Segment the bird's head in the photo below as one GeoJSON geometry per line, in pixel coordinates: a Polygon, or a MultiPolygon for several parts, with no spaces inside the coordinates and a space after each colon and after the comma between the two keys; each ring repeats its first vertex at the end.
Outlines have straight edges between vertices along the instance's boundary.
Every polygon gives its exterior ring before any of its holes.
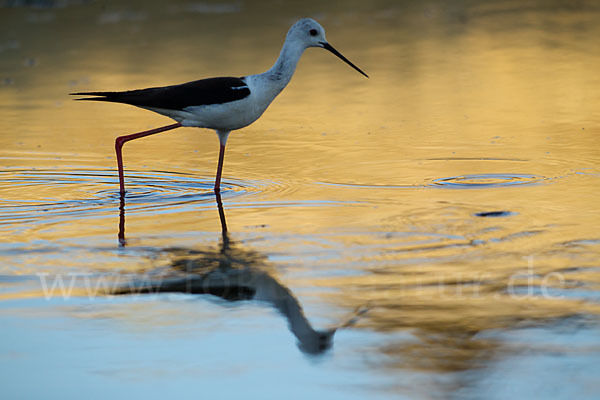
{"type": "Polygon", "coordinates": [[[303,18],[296,22],[289,30],[287,36],[287,40],[291,40],[304,46],[304,48],[315,47],[323,48],[329,51],[338,57],[367,78],[369,76],[351,62],[327,42],[324,28],[316,21],[310,18],[303,18]]]}

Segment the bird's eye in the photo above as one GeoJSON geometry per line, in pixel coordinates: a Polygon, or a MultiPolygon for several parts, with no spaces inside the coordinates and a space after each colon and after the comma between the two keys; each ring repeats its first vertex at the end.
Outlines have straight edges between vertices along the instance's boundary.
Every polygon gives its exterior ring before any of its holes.
{"type": "Polygon", "coordinates": [[[318,33],[316,29],[311,29],[309,32],[311,36],[316,36],[318,33]]]}

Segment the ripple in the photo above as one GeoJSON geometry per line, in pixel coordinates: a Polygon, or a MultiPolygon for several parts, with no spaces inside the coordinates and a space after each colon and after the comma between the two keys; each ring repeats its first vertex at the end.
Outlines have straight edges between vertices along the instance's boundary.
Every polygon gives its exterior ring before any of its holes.
{"type": "Polygon", "coordinates": [[[328,182],[317,182],[317,184],[353,188],[378,189],[412,189],[435,188],[469,189],[480,188],[494,188],[518,185],[523,185],[536,184],[547,179],[541,176],[529,174],[492,174],[473,174],[434,179],[430,182],[424,184],[402,185],[380,184],[356,183],[328,182]]]}
{"type": "Polygon", "coordinates": [[[321,181],[323,182],[315,182],[319,185],[331,186],[352,188],[373,189],[408,189],[423,188],[427,186],[423,185],[402,185],[380,184],[354,183],[333,182],[321,181]]]}
{"type": "Polygon", "coordinates": [[[429,158],[425,161],[490,161],[511,162],[527,162],[532,161],[527,159],[509,158],[487,157],[441,157],[437,158],[429,158]]]}
{"type": "MultiPolygon", "coordinates": [[[[88,167],[52,168],[45,169],[35,168],[16,168],[0,171],[0,225],[7,224],[29,222],[56,217],[70,218],[75,216],[101,214],[108,210],[113,211],[121,203],[116,170],[101,168],[92,168],[88,167]]],[[[128,212],[176,206],[182,204],[212,203],[214,199],[213,186],[213,178],[206,178],[190,173],[167,171],[145,171],[127,170],[126,175],[126,197],[128,212]]],[[[227,199],[251,193],[257,193],[266,190],[282,191],[282,185],[270,183],[226,179],[222,181],[222,196],[227,199]]]]}
{"type": "Polygon", "coordinates": [[[458,189],[493,188],[505,187],[509,186],[537,184],[544,180],[546,178],[540,176],[528,174],[472,174],[470,175],[464,175],[434,179],[428,186],[458,189]]]}

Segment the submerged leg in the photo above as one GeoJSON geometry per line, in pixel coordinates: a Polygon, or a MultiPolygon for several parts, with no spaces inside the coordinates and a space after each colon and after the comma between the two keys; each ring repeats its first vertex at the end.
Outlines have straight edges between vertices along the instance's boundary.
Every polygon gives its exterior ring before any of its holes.
{"type": "Polygon", "coordinates": [[[228,242],[227,235],[227,230],[228,232],[227,226],[226,219],[222,202],[220,192],[215,192],[218,209],[221,225],[224,242],[228,242]]]}
{"type": "Polygon", "coordinates": [[[215,193],[220,193],[220,184],[222,172],[223,163],[225,150],[225,145],[221,144],[220,147],[219,159],[217,171],[215,180],[215,184],[214,189],[215,193]]]}
{"type": "Polygon", "coordinates": [[[151,135],[173,129],[182,126],[180,122],[173,124],[157,128],[150,130],[132,134],[123,136],[117,137],[115,142],[115,146],[119,175],[120,191],[121,195],[125,193],[124,182],[124,178],[122,156],[122,148],[125,142],[139,138],[151,135]]]}
{"type": "Polygon", "coordinates": [[[119,229],[118,234],[119,246],[121,247],[125,247],[126,245],[125,232],[125,197],[124,193],[120,193],[119,222],[119,229]]]}
{"type": "Polygon", "coordinates": [[[219,137],[220,143],[220,147],[219,158],[216,176],[214,189],[215,193],[220,193],[220,185],[222,173],[223,164],[225,152],[225,148],[228,136],[231,131],[216,131],[219,137]]]}

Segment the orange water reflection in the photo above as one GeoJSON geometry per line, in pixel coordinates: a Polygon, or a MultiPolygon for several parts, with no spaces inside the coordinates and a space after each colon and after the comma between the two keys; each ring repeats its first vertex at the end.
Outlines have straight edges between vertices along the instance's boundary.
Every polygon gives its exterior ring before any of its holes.
{"type": "Polygon", "coordinates": [[[299,16],[313,15],[326,27],[329,41],[371,76],[367,81],[325,51],[308,50],[289,86],[257,123],[231,135],[224,173],[224,201],[231,230],[247,248],[271,258],[283,285],[304,291],[306,302],[349,311],[368,303],[372,308],[356,326],[363,332],[381,332],[386,339],[377,346],[377,365],[434,372],[463,371],[487,366],[510,353],[492,333],[577,316],[598,318],[599,255],[600,99],[600,11],[594,2],[395,2],[287,2],[284,8],[269,2],[241,2],[238,10],[209,13],[184,11],[184,2],[144,2],[124,6],[116,1],[73,6],[60,9],[3,8],[0,17],[0,78],[9,78],[0,89],[0,163],[2,170],[0,239],[6,243],[1,274],[29,274],[70,270],[136,272],[165,261],[149,258],[140,248],[165,249],[183,241],[193,248],[213,241],[220,233],[210,189],[219,143],[212,132],[188,128],[137,141],[125,150],[132,192],[128,205],[127,239],[136,244],[126,258],[115,250],[118,204],[113,137],[169,123],[167,119],[129,106],[72,103],[66,93],[78,90],[117,90],[178,83],[216,75],[241,75],[265,71],[274,62],[288,26],[299,16]],[[468,183],[488,183],[500,175],[523,184],[473,188],[468,183]],[[395,340],[392,333],[411,332],[413,340],[395,340]],[[477,216],[493,211],[508,211],[498,218],[477,216]],[[441,186],[439,181],[466,184],[441,186]]]}

